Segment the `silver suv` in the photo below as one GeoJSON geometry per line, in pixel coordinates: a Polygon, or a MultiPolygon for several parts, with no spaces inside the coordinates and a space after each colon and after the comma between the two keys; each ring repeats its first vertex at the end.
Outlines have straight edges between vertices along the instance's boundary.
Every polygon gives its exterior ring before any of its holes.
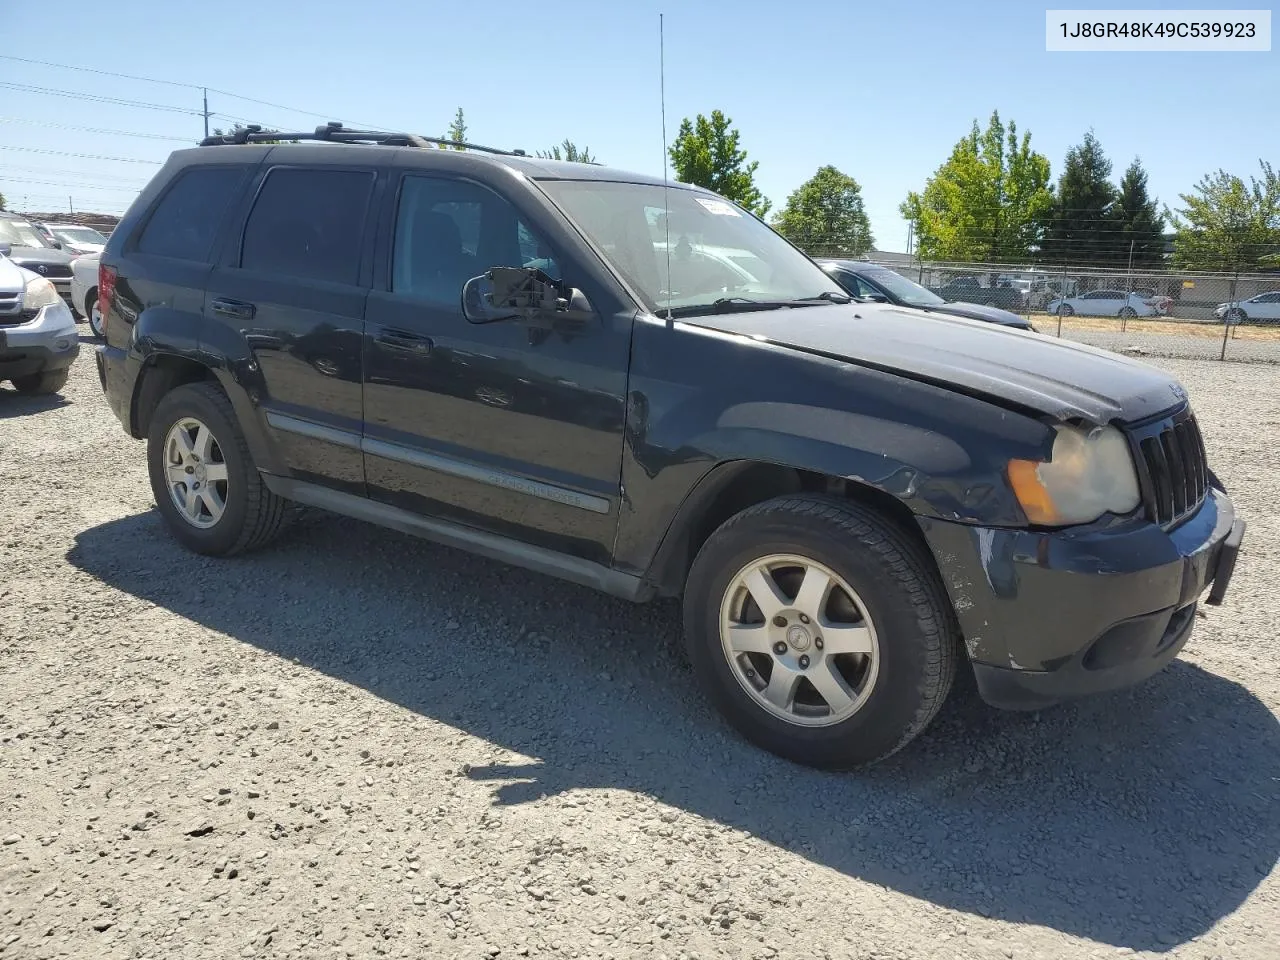
{"type": "Polygon", "coordinates": [[[45,394],[58,392],[66,383],[70,365],[79,353],[79,341],[72,313],[49,280],[9,261],[7,245],[0,243],[0,381],[9,380],[20,393],[45,394]]]}

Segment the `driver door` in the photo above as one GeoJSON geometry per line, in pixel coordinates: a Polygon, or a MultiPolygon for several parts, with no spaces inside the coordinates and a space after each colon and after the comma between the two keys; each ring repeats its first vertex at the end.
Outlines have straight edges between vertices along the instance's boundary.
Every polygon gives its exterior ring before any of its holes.
{"type": "Polygon", "coordinates": [[[574,285],[578,270],[538,237],[512,203],[481,183],[448,176],[405,173],[396,192],[384,289],[371,293],[366,310],[363,452],[369,496],[389,504],[603,563],[609,562],[618,508],[630,328],[607,317],[580,328],[546,334],[515,321],[473,324],[463,316],[460,293],[465,282],[495,266],[535,266],[574,285]]]}

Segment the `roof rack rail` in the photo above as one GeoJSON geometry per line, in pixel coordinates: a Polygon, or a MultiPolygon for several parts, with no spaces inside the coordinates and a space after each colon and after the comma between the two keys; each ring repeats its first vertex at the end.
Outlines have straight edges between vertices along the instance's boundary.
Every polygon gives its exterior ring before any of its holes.
{"type": "Polygon", "coordinates": [[[323,141],[339,143],[367,143],[392,146],[409,146],[425,148],[458,148],[508,156],[526,156],[523,150],[506,150],[465,142],[401,132],[386,132],[346,129],[340,122],[332,121],[309,132],[264,131],[260,124],[250,124],[231,133],[206,137],[200,142],[200,146],[235,145],[280,141],[323,141]]]}

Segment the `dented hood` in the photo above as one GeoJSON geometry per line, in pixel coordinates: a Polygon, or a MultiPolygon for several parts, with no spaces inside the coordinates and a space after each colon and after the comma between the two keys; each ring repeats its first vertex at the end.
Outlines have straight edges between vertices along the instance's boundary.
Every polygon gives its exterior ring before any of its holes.
{"type": "Polygon", "coordinates": [[[1187,398],[1180,385],[1162,371],[1114,353],[1039,334],[953,316],[881,304],[834,304],[768,311],[718,314],[684,320],[689,324],[765,340],[772,343],[955,388],[1061,419],[1079,418],[1095,424],[1141,420],[1179,405],[1187,398]]]}

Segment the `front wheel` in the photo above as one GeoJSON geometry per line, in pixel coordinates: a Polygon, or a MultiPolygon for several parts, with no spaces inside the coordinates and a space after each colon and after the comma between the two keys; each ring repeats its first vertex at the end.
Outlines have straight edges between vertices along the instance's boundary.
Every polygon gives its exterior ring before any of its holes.
{"type": "Polygon", "coordinates": [[[1130,319],[1137,316],[1136,310],[1127,306],[1120,309],[1118,315],[1121,318],[1130,319]]]}
{"type": "Polygon", "coordinates": [[[1237,324],[1247,322],[1247,316],[1244,310],[1237,308],[1227,311],[1225,316],[1226,322],[1237,324]]]}
{"type": "Polygon", "coordinates": [[[56,394],[64,388],[69,378],[69,368],[63,368],[56,370],[47,370],[42,372],[21,377],[13,378],[11,382],[18,393],[28,395],[43,395],[56,394]]]}
{"type": "Polygon", "coordinates": [[[941,706],[952,682],[958,654],[957,630],[949,603],[923,548],[890,521],[863,505],[830,497],[795,495],[768,501],[736,515],[712,534],[695,559],[685,589],[684,620],[687,649],[699,683],[726,718],[753,743],[793,761],[822,768],[849,768],[872,763],[897,751],[926,727],[941,706]]]}
{"type": "Polygon", "coordinates": [[[1068,304],[1061,304],[1057,310],[1057,315],[1060,317],[1069,317],[1075,314],[1074,308],[1068,304]]]}
{"type": "Polygon", "coordinates": [[[230,401],[216,385],[204,382],[179,386],[162,398],[151,419],[147,450],[148,468],[155,501],[174,536],[185,546],[197,553],[223,556],[263,546],[277,534],[285,521],[287,502],[268,491],[254,463],[230,401]]]}

